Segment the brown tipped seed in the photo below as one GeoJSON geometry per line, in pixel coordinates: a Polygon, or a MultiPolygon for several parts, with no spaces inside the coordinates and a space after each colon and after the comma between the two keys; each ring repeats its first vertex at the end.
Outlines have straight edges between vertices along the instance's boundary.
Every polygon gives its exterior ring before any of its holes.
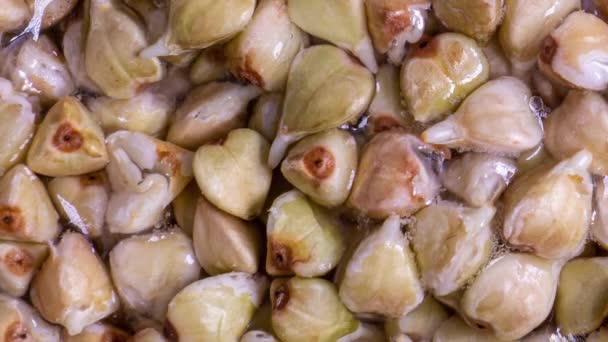
{"type": "Polygon", "coordinates": [[[250,129],[238,129],[230,132],[225,140],[218,144],[203,145],[197,151],[194,158],[194,171],[197,182],[204,196],[217,207],[235,216],[249,220],[260,214],[270,187],[272,176],[272,172],[266,164],[269,146],[267,141],[258,133],[250,129]]]}
{"type": "Polygon", "coordinates": [[[174,109],[174,101],[167,96],[158,92],[147,90],[142,92],[130,99],[115,99],[108,97],[101,97],[88,99],[86,103],[92,115],[99,124],[108,135],[120,130],[127,130],[142,133],[156,137],[161,137],[165,135],[172,114],[174,109]]]}
{"type": "Polygon", "coordinates": [[[365,130],[368,135],[373,135],[383,131],[401,127],[412,130],[413,122],[411,115],[407,114],[401,103],[401,96],[399,86],[399,74],[396,68],[388,63],[380,67],[376,77],[376,92],[368,110],[367,124],[365,130]]]}
{"type": "Polygon", "coordinates": [[[232,74],[238,78],[267,91],[280,91],[284,89],[287,81],[287,77],[291,63],[299,51],[308,46],[308,36],[290,21],[287,11],[286,0],[261,0],[258,4],[252,19],[243,31],[226,46],[226,53],[232,74]]]}
{"type": "MultiPolygon", "coordinates": [[[[557,52],[558,46],[558,42],[552,35],[548,35],[544,40],[542,44],[542,48],[540,52],[538,57],[539,63],[539,67],[542,70],[548,70],[547,66],[541,66],[540,64],[543,63],[550,64],[555,56],[557,52]]],[[[550,74],[551,77],[555,75],[550,74]]]]}
{"type": "Polygon", "coordinates": [[[577,11],[569,15],[560,26],[551,33],[543,42],[543,47],[538,57],[539,69],[550,78],[556,80],[569,87],[600,91],[608,88],[608,71],[605,66],[608,61],[608,24],[594,15],[581,11],[577,11]]]}
{"type": "Polygon", "coordinates": [[[192,178],[192,163],[193,153],[177,146],[151,137],[141,133],[125,131],[119,131],[108,137],[107,142],[110,158],[107,170],[113,193],[110,196],[106,218],[110,232],[125,234],[139,232],[151,227],[161,219],[163,211],[180,192],[185,188],[192,178]]]}
{"type": "Polygon", "coordinates": [[[481,86],[465,99],[456,112],[445,120],[434,125],[423,132],[422,138],[426,143],[443,145],[452,148],[494,153],[500,155],[517,155],[536,146],[541,142],[543,135],[541,124],[539,119],[530,107],[531,91],[522,81],[512,77],[502,77],[490,81],[481,86]]]}
{"type": "Polygon", "coordinates": [[[327,2],[323,0],[288,0],[288,11],[290,19],[305,32],[330,42],[353,53],[373,73],[377,72],[377,64],[371,40],[367,28],[364,0],[352,0],[333,2],[327,2]]]}
{"type": "Polygon", "coordinates": [[[0,216],[2,216],[1,228],[5,233],[20,234],[24,229],[25,221],[22,214],[20,209],[14,207],[6,206],[2,206],[0,209],[0,216]]]}
{"type": "Polygon", "coordinates": [[[110,196],[110,184],[107,176],[104,171],[81,176],[63,177],[55,178],[49,182],[48,187],[50,196],[61,217],[80,230],[80,232],[92,238],[97,238],[102,235],[105,222],[106,210],[108,207],[108,200],[110,196]]]}
{"type": "Polygon", "coordinates": [[[130,341],[129,339],[130,335],[126,332],[113,326],[103,323],[96,323],[86,327],[81,333],[71,336],[65,331],[62,342],[125,342],[130,341]]]}
{"type": "Polygon", "coordinates": [[[290,150],[281,167],[282,173],[289,182],[316,202],[327,207],[334,207],[342,204],[347,198],[351,189],[357,165],[357,145],[355,139],[350,133],[337,129],[333,129],[307,137],[299,142],[290,150]]]}
{"type": "Polygon", "coordinates": [[[174,120],[169,129],[167,137],[168,141],[188,149],[195,150],[202,145],[223,138],[232,130],[246,126],[247,118],[247,107],[249,102],[261,94],[260,90],[252,86],[245,86],[228,82],[212,82],[194,89],[189,93],[185,100],[176,110],[174,120]]]}
{"type": "Polygon", "coordinates": [[[196,59],[190,68],[190,72],[189,77],[192,83],[196,85],[200,85],[211,82],[224,80],[229,74],[224,47],[223,45],[214,45],[203,50],[196,59]]]}
{"type": "Polygon", "coordinates": [[[436,36],[427,43],[422,44],[417,47],[408,55],[401,69],[401,90],[408,108],[416,120],[422,122],[429,122],[443,117],[455,109],[465,97],[479,86],[489,79],[489,66],[488,61],[483,52],[474,40],[458,33],[445,33],[436,36]]]}
{"type": "Polygon", "coordinates": [[[374,91],[374,78],[370,72],[355,61],[345,52],[338,48],[328,45],[317,45],[301,51],[293,62],[290,71],[283,106],[283,114],[279,123],[278,134],[273,142],[268,164],[273,168],[279,165],[289,144],[307,135],[338,127],[344,124],[356,121],[367,108],[372,98],[374,91]]]}
{"type": "Polygon", "coordinates": [[[262,251],[262,237],[255,224],[248,222],[224,212],[214,206],[201,196],[198,200],[193,228],[193,239],[196,255],[203,269],[210,275],[215,275],[234,271],[250,273],[257,273],[262,251]]]}
{"type": "Polygon", "coordinates": [[[55,239],[61,230],[58,221],[59,217],[43,184],[30,169],[23,165],[16,165],[0,179],[0,239],[34,242],[46,242],[55,239]]]}
{"type": "Polygon", "coordinates": [[[566,335],[581,335],[589,333],[600,327],[603,321],[608,315],[608,274],[608,258],[604,257],[582,258],[573,260],[567,263],[563,268],[560,275],[556,301],[556,322],[561,332],[566,335]]]}
{"type": "Polygon", "coordinates": [[[289,275],[294,274],[304,277],[312,277],[325,275],[337,265],[345,250],[345,241],[341,235],[338,224],[326,209],[317,205],[297,190],[292,190],[278,197],[270,208],[267,226],[267,245],[266,268],[267,272],[272,275],[289,275]]]}
{"type": "Polygon", "coordinates": [[[168,341],[161,333],[156,330],[152,328],[146,328],[144,329],[139,331],[131,338],[130,342],[168,342],[168,341]]]}
{"type": "Polygon", "coordinates": [[[394,214],[401,216],[409,216],[428,204],[438,193],[440,186],[439,181],[426,160],[421,156],[420,151],[431,149],[414,136],[400,131],[388,131],[377,134],[365,147],[360,161],[353,187],[347,205],[373,218],[382,219],[394,214]]]}
{"type": "Polygon", "coordinates": [[[387,53],[390,62],[396,65],[400,65],[406,51],[406,43],[416,43],[422,38],[427,20],[427,11],[431,5],[431,0],[369,0],[365,2],[368,26],[372,40],[377,51],[382,54],[387,53]]]}
{"type": "MultiPolygon", "coordinates": [[[[62,152],[70,153],[78,150],[83,146],[83,142],[84,138],[80,131],[74,127],[71,123],[67,122],[59,124],[51,138],[51,146],[58,150],[62,152]]],[[[70,110],[62,111],[63,112],[70,112],[70,110]]]]}
{"type": "Polygon", "coordinates": [[[177,223],[183,232],[190,237],[192,237],[194,223],[198,198],[201,197],[200,190],[196,182],[197,181],[191,181],[188,185],[172,202],[173,214],[177,223]]]}
{"type": "Polygon", "coordinates": [[[434,12],[437,17],[448,30],[462,33],[478,41],[483,42],[488,41],[498,27],[502,20],[503,14],[503,0],[434,0],[432,4],[434,12]]]}
{"type": "Polygon", "coordinates": [[[528,0],[505,0],[505,15],[499,31],[499,39],[504,52],[510,59],[517,74],[525,75],[534,65],[537,56],[542,49],[544,38],[555,29],[568,14],[580,8],[581,4],[581,0],[536,0],[532,6],[528,0]]]}
{"type": "Polygon", "coordinates": [[[430,295],[427,295],[419,306],[409,313],[398,318],[387,319],[384,325],[386,333],[388,337],[396,340],[400,335],[404,334],[418,340],[432,340],[434,334],[445,320],[449,317],[448,311],[430,295]]]}
{"type": "Polygon", "coordinates": [[[439,327],[433,336],[432,342],[501,342],[502,340],[497,338],[493,333],[487,330],[476,329],[469,326],[458,315],[454,315],[449,319],[443,322],[439,327]]]}
{"type": "Polygon", "coordinates": [[[36,115],[31,104],[26,97],[26,95],[15,91],[10,81],[0,77],[0,121],[4,123],[0,127],[0,154],[0,177],[10,168],[21,161],[25,155],[30,142],[35,130],[36,115]]]}
{"type": "Polygon", "coordinates": [[[256,4],[256,0],[229,0],[218,3],[213,0],[194,1],[190,0],[179,0],[170,2],[168,24],[162,37],[151,46],[142,51],[142,55],[147,57],[176,55],[192,49],[201,49],[228,41],[246,27],[252,17],[256,4]]]}
{"type": "Polygon", "coordinates": [[[31,15],[30,10],[28,6],[24,0],[10,0],[3,2],[2,8],[0,8],[0,33],[9,32],[14,31],[24,26],[30,17],[31,15]]]}
{"type": "Polygon", "coordinates": [[[5,342],[57,342],[61,341],[60,332],[57,326],[52,325],[43,320],[31,306],[22,300],[10,297],[4,294],[0,293],[0,339],[5,342]]]}
{"type": "Polygon", "coordinates": [[[180,341],[212,341],[225,342],[236,341],[245,331],[255,311],[261,304],[268,289],[268,280],[263,275],[253,275],[237,272],[233,272],[203,279],[191,284],[186,287],[175,296],[169,305],[167,320],[175,337],[180,341]]]}
{"type": "Polygon", "coordinates": [[[479,270],[489,258],[494,246],[491,223],[496,211],[493,207],[489,206],[478,208],[463,207],[456,203],[446,201],[430,205],[416,214],[416,220],[411,231],[412,237],[412,245],[421,274],[422,281],[433,294],[439,296],[446,296],[462,288],[479,270]]]}
{"type": "Polygon", "coordinates": [[[0,241],[0,290],[14,297],[20,297],[26,294],[34,274],[45,260],[48,254],[48,249],[46,245],[4,241],[0,241]]]}
{"type": "Polygon", "coordinates": [[[12,249],[9,251],[7,251],[3,258],[3,262],[4,262],[8,271],[15,275],[20,276],[30,273],[33,269],[33,258],[26,250],[12,249]]]}
{"type": "Polygon", "coordinates": [[[200,274],[200,266],[196,260],[191,240],[181,232],[177,230],[164,233],[156,232],[151,234],[135,236],[122,240],[110,251],[109,262],[112,278],[122,302],[128,307],[145,316],[161,321],[165,318],[167,306],[174,295],[187,285],[198,279],[200,274]]]}
{"type": "Polygon", "coordinates": [[[592,160],[592,156],[588,151],[583,150],[553,166],[547,165],[542,165],[516,179],[508,188],[504,196],[505,213],[503,229],[504,236],[509,243],[525,250],[529,250],[542,257],[556,259],[573,257],[581,252],[587,237],[592,214],[592,201],[593,185],[588,169],[592,160]]]}
{"type": "Polygon", "coordinates": [[[545,122],[545,145],[551,154],[558,159],[565,159],[583,148],[593,154],[593,161],[590,168],[591,172],[604,175],[608,173],[608,153],[602,141],[608,134],[608,104],[602,96],[594,92],[573,90],[569,92],[566,98],[559,107],[554,110],[545,122]]]}
{"type": "Polygon", "coordinates": [[[323,147],[316,147],[309,151],[303,156],[302,161],[306,170],[309,174],[318,179],[323,179],[327,178],[334,173],[334,171],[336,168],[336,161],[333,153],[332,153],[323,147]]]}
{"type": "Polygon", "coordinates": [[[34,279],[30,293],[32,303],[47,321],[63,325],[71,336],[81,333],[85,327],[106,317],[118,310],[120,304],[117,296],[113,289],[111,280],[101,260],[84,236],[77,233],[65,233],[58,244],[52,247],[50,256],[34,279]]]}
{"type": "Polygon", "coordinates": [[[452,161],[448,166],[446,170],[441,176],[443,185],[451,192],[463,199],[470,205],[476,207],[480,207],[487,204],[491,205],[502,193],[507,187],[517,170],[515,162],[511,159],[495,156],[490,154],[472,153],[466,153],[461,157],[452,161]]]}
{"type": "Polygon", "coordinates": [[[551,261],[527,254],[509,253],[500,257],[489,264],[466,290],[460,304],[462,311],[469,322],[489,329],[500,339],[510,341],[520,339],[538,326],[549,316],[555,297],[559,275],[562,263],[558,261],[551,261]]]}
{"type": "Polygon", "coordinates": [[[88,75],[102,91],[106,95],[114,98],[127,99],[135,96],[143,86],[160,80],[163,75],[163,68],[161,62],[156,58],[144,58],[137,55],[148,44],[143,25],[122,3],[115,0],[90,0],[85,14],[84,53],[84,64],[88,75]]]}
{"type": "Polygon", "coordinates": [[[92,118],[89,111],[75,97],[66,97],[57,102],[49,111],[40,125],[33,140],[27,156],[27,164],[34,171],[41,174],[55,177],[79,175],[103,169],[108,162],[108,156],[102,130],[92,118]]]}
{"type": "Polygon", "coordinates": [[[361,314],[373,314],[395,318],[405,315],[421,303],[424,297],[424,291],[420,282],[413,254],[410,249],[409,243],[402,233],[399,216],[391,216],[377,229],[361,241],[348,263],[339,287],[340,300],[352,311],[361,314]],[[390,272],[382,271],[389,268],[390,272]]]}
{"type": "Polygon", "coordinates": [[[340,301],[336,288],[331,282],[318,278],[294,278],[275,279],[272,283],[270,293],[270,298],[272,305],[272,327],[278,338],[284,341],[304,342],[309,341],[329,342],[334,341],[355,331],[360,323],[355,318],[340,301]]]}
{"type": "Polygon", "coordinates": [[[265,93],[258,98],[253,109],[253,112],[249,120],[248,127],[263,135],[268,141],[272,141],[276,137],[279,121],[282,113],[283,95],[279,93],[265,93]]]}
{"type": "Polygon", "coordinates": [[[61,98],[69,95],[76,90],[71,76],[61,52],[49,37],[42,35],[37,41],[23,38],[16,41],[0,53],[0,66],[3,76],[10,79],[17,90],[33,95],[39,96],[43,104],[50,105],[61,98]]]}

